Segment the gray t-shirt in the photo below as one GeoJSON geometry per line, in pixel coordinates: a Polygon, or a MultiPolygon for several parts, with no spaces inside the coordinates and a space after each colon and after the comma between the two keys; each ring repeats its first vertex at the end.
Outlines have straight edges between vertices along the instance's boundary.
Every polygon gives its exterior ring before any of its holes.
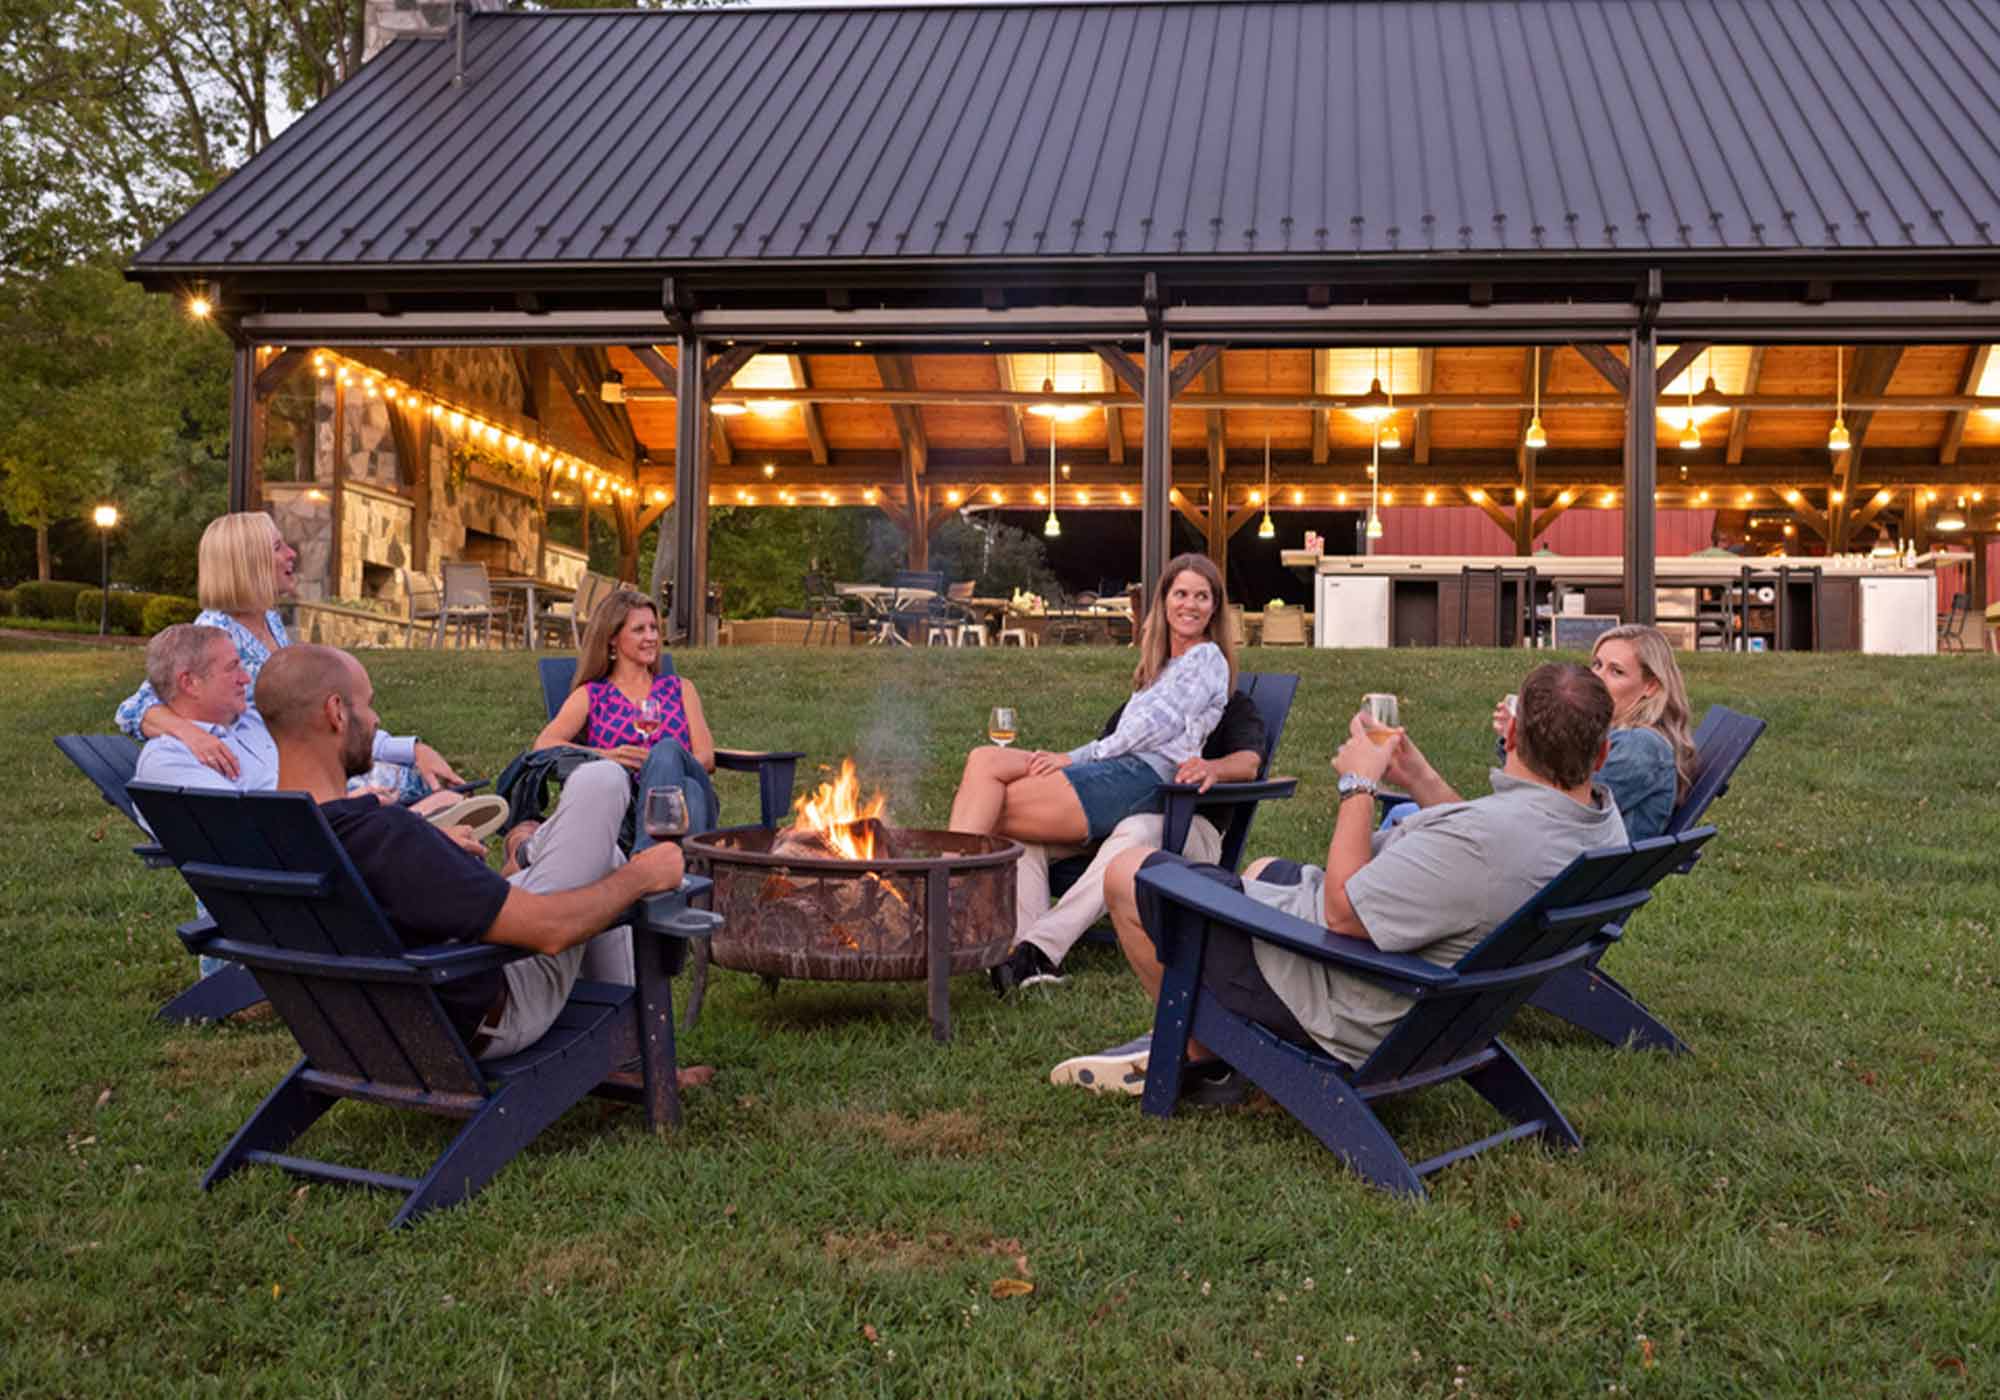
{"type": "MultiPolygon", "coordinates": [[[[1346,883],[1346,893],[1374,945],[1385,951],[1413,954],[1439,966],[1451,966],[1583,852],[1627,843],[1626,829],[1608,789],[1594,783],[1589,807],[1555,789],[1494,770],[1489,797],[1429,807],[1376,837],[1374,856],[1346,883]]],[[[1252,946],[1260,970],[1272,989],[1327,1052],[1354,1066],[1363,1063],[1412,1005],[1412,999],[1366,980],[1259,941],[1252,946]]],[[[1245,890],[1255,899],[1311,922],[1324,924],[1324,870],[1308,865],[1296,887],[1245,879],[1245,890]]]]}

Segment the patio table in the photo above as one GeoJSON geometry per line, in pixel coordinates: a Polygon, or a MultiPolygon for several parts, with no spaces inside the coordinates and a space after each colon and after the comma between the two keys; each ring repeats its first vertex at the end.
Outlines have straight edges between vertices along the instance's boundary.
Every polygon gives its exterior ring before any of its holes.
{"type": "Polygon", "coordinates": [[[886,643],[909,645],[908,641],[891,622],[892,615],[909,604],[929,602],[939,596],[935,591],[927,588],[855,583],[835,583],[836,594],[859,599],[868,611],[869,619],[875,630],[870,644],[886,643]]]}
{"type": "Polygon", "coordinates": [[[510,628],[518,602],[522,624],[522,634],[525,647],[532,651],[538,649],[538,628],[539,608],[542,602],[574,601],[575,588],[554,581],[526,576],[495,576],[490,579],[490,588],[496,599],[505,599],[508,607],[510,628]]]}

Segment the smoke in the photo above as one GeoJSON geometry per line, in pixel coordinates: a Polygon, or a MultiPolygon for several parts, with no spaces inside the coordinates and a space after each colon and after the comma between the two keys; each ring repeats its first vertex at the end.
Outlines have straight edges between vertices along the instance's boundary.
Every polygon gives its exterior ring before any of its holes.
{"type": "Polygon", "coordinates": [[[912,705],[904,689],[886,683],[877,689],[868,706],[869,721],[857,740],[857,764],[865,787],[879,787],[890,799],[885,820],[897,825],[897,810],[914,811],[918,805],[927,758],[930,725],[929,714],[921,707],[912,705]]]}

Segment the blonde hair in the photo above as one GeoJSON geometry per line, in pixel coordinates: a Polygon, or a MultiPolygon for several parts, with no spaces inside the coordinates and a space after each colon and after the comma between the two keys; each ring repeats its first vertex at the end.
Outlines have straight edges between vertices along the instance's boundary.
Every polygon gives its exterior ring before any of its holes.
{"type": "Polygon", "coordinates": [[[1696,770],[1696,750],[1692,741],[1690,707],[1683,678],[1670,643],[1658,627],[1630,623],[1604,631],[1593,644],[1593,660],[1606,642],[1621,641],[1631,646],[1645,676],[1658,686],[1651,695],[1642,695],[1626,714],[1614,718],[1614,727],[1654,729],[1666,739],[1673,750],[1677,775],[1676,802],[1684,797],[1696,770]]]}
{"type": "Polygon", "coordinates": [[[1191,572],[1201,577],[1210,588],[1213,604],[1204,639],[1218,645],[1228,666],[1229,689],[1233,693],[1237,676],[1237,664],[1227,619],[1226,591],[1220,574],[1213,562],[1203,554],[1189,552],[1172,558],[1163,570],[1143,620],[1138,645],[1140,657],[1133,674],[1133,693],[1149,688],[1171,660],[1171,634],[1167,623],[1165,605],[1170,589],[1181,574],[1191,572]]]}
{"type": "Polygon", "coordinates": [[[259,511],[225,514],[211,521],[204,531],[198,549],[198,600],[204,609],[234,614],[263,613],[275,607],[277,584],[275,552],[281,537],[269,514],[259,511]]]}
{"type": "MultiPolygon", "coordinates": [[[[611,668],[611,644],[632,612],[642,609],[658,615],[657,606],[650,597],[633,589],[620,588],[599,602],[591,613],[581,644],[572,690],[607,676],[611,668]]],[[[658,674],[657,658],[651,669],[654,675],[658,674]]]]}

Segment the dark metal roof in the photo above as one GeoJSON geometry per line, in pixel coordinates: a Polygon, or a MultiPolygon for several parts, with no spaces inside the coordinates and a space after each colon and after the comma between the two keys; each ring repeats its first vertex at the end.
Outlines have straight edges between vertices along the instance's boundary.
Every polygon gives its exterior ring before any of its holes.
{"type": "Polygon", "coordinates": [[[1262,0],[1256,3],[1166,3],[476,14],[468,23],[465,85],[454,88],[452,43],[398,41],[146,248],[137,271],[816,260],[1012,260],[1522,253],[1974,249],[2000,246],[2000,4],[1986,0],[1262,0]]]}

